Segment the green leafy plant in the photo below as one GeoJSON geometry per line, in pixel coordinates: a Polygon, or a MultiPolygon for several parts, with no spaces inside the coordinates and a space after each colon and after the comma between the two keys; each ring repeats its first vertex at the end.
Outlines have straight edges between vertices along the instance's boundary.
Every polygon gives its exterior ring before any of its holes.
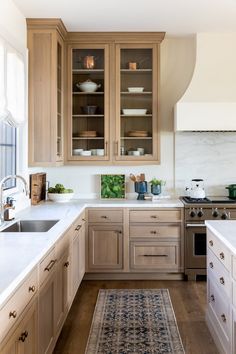
{"type": "Polygon", "coordinates": [[[154,177],[151,181],[148,182],[153,186],[159,185],[164,186],[166,183],[166,181],[162,180],[158,180],[158,179],[154,177]]]}
{"type": "Polygon", "coordinates": [[[63,184],[56,184],[55,187],[50,187],[48,190],[49,193],[63,194],[68,193],[73,193],[73,190],[72,189],[68,189],[63,186],[63,184]]]}
{"type": "Polygon", "coordinates": [[[125,175],[101,175],[101,198],[108,199],[124,199],[125,197],[125,175]]]}

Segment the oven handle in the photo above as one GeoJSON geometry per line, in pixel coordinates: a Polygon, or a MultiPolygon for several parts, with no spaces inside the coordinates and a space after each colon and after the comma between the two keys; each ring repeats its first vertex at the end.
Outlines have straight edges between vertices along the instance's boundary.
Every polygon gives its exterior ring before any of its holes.
{"type": "Polygon", "coordinates": [[[206,225],[204,224],[186,224],[186,226],[187,228],[192,227],[206,227],[206,225]]]}

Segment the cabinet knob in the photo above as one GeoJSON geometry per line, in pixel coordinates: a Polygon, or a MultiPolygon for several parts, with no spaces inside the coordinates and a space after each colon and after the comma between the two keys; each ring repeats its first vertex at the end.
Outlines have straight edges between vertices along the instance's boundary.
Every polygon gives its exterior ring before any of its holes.
{"type": "Polygon", "coordinates": [[[155,215],[151,215],[151,218],[155,218],[156,220],[157,216],[155,215]]]}
{"type": "Polygon", "coordinates": [[[210,262],[209,265],[210,268],[213,268],[214,267],[213,262],[210,262]]]}
{"type": "Polygon", "coordinates": [[[12,318],[10,317],[15,318],[17,317],[17,312],[14,310],[13,312],[12,310],[9,314],[9,318],[12,318]]]}
{"type": "Polygon", "coordinates": [[[29,292],[33,291],[31,292],[35,292],[36,288],[34,285],[33,286],[29,286],[29,290],[28,288],[29,292]]]}
{"type": "Polygon", "coordinates": [[[223,252],[220,253],[220,257],[223,261],[225,257],[223,252]]]}
{"type": "Polygon", "coordinates": [[[211,239],[209,242],[210,246],[213,246],[213,241],[211,239]]]}
{"type": "Polygon", "coordinates": [[[215,300],[215,298],[213,294],[210,296],[211,301],[214,302],[215,300]]]}
{"type": "Polygon", "coordinates": [[[153,230],[149,232],[152,234],[157,234],[157,231],[153,230]]]}
{"type": "Polygon", "coordinates": [[[105,215],[102,215],[101,218],[105,219],[109,218],[105,215]]]}
{"type": "Polygon", "coordinates": [[[68,261],[64,263],[64,267],[68,268],[69,266],[69,261],[68,261]]]}
{"type": "Polygon", "coordinates": [[[225,283],[224,278],[223,277],[219,277],[221,278],[219,279],[221,284],[224,285],[225,283]]]}
{"type": "Polygon", "coordinates": [[[221,317],[222,321],[225,322],[226,322],[226,318],[225,314],[222,314],[221,317]]]}
{"type": "Polygon", "coordinates": [[[82,226],[83,225],[77,225],[77,228],[76,226],[75,231],[79,231],[82,226]]]}
{"type": "Polygon", "coordinates": [[[25,340],[28,336],[28,332],[26,331],[25,331],[22,333],[21,334],[19,338],[19,342],[20,341],[24,342],[25,340]]]}

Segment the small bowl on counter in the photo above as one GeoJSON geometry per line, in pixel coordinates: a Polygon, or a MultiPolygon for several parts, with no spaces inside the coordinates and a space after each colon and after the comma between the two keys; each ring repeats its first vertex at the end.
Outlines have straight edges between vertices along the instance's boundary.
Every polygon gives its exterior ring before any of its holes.
{"type": "Polygon", "coordinates": [[[48,191],[48,199],[54,202],[67,202],[71,200],[73,198],[74,194],[75,193],[49,193],[48,191]]]}

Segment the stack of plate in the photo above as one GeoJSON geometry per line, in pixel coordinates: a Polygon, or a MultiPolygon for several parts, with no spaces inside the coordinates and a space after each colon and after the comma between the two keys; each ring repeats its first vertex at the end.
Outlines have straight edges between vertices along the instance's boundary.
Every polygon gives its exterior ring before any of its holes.
{"type": "Polygon", "coordinates": [[[95,131],[80,131],[78,135],[80,136],[78,137],[95,137],[97,136],[97,132],[95,131]]]}
{"type": "Polygon", "coordinates": [[[122,109],[122,113],[125,115],[145,115],[147,113],[147,109],[122,109]]]}
{"type": "Polygon", "coordinates": [[[147,137],[148,135],[148,131],[140,130],[131,130],[133,131],[129,131],[127,134],[128,137],[147,137]]]}

